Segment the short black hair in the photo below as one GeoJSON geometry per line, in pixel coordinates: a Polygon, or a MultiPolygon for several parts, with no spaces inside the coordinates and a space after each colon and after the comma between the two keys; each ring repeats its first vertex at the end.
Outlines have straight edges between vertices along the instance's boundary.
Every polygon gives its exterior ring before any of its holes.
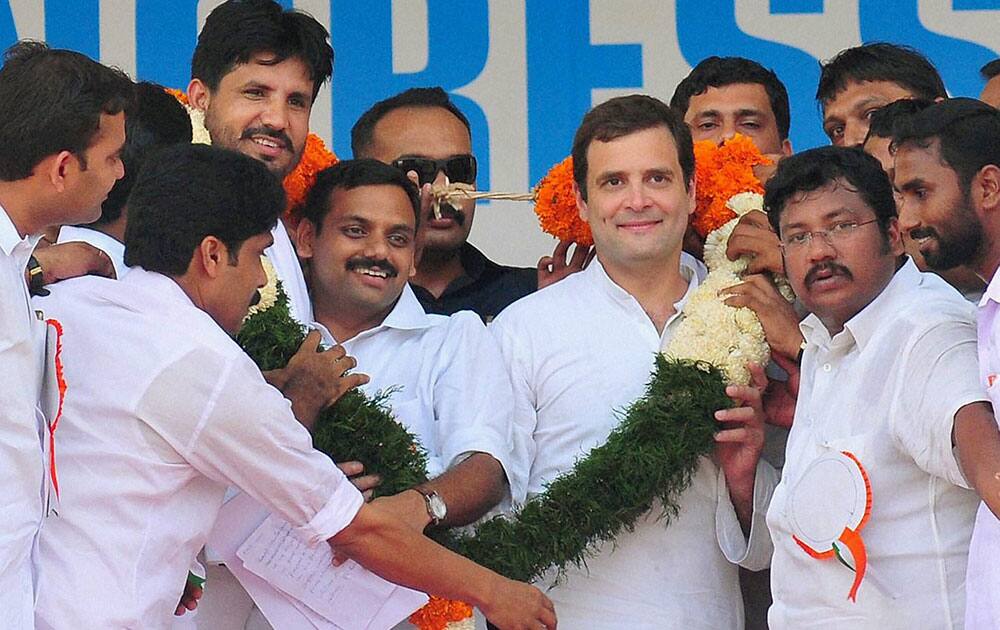
{"type": "Polygon", "coordinates": [[[178,143],[190,143],[192,139],[192,129],[190,117],[177,99],[165,91],[164,87],[150,82],[140,82],[135,87],[135,103],[125,122],[126,140],[120,156],[124,167],[124,176],[115,182],[102,206],[101,216],[93,225],[104,225],[115,221],[121,217],[123,208],[140,169],[148,156],[157,150],[178,143]]]}
{"type": "Polygon", "coordinates": [[[820,63],[820,77],[815,99],[823,106],[852,83],[876,81],[884,81],[894,83],[908,90],[915,97],[930,100],[947,97],[946,88],[937,70],[925,56],[913,48],[907,46],[883,42],[873,42],[841,51],[829,61],[820,63]]]}
{"type": "Polygon", "coordinates": [[[104,66],[78,52],[51,48],[40,42],[21,40],[6,50],[0,74],[0,121],[0,181],[15,181],[27,178],[44,158],[66,150],[73,153],[80,162],[83,169],[87,168],[85,153],[99,131],[102,114],[116,115],[130,108],[133,97],[133,82],[119,70],[104,66]]]}
{"type": "Polygon", "coordinates": [[[198,38],[191,65],[191,79],[199,79],[211,90],[216,90],[223,77],[239,65],[247,63],[257,54],[266,53],[275,55],[268,65],[276,64],[290,58],[300,58],[309,69],[313,85],[313,100],[332,73],[334,54],[327,29],[312,16],[299,10],[286,10],[274,0],[228,0],[217,7],[209,14],[198,38]]]}
{"type": "Polygon", "coordinates": [[[418,189],[399,169],[370,158],[361,158],[340,162],[322,171],[317,175],[315,183],[310,190],[302,209],[302,218],[307,219],[313,223],[318,234],[321,230],[323,221],[331,208],[330,200],[333,192],[338,189],[349,190],[364,186],[390,185],[400,187],[407,195],[415,215],[415,229],[420,227],[420,201],[418,189]]]}
{"type": "Polygon", "coordinates": [[[285,207],[285,196],[281,184],[261,162],[237,152],[201,144],[179,144],[160,150],[154,160],[148,160],[140,172],[128,200],[129,214],[124,237],[125,264],[172,276],[185,275],[197,247],[207,236],[215,236],[227,246],[233,265],[244,240],[272,230],[285,207]]]}
{"type": "Polygon", "coordinates": [[[781,139],[786,140],[789,134],[790,124],[790,110],[788,93],[786,88],[773,71],[752,60],[740,57],[725,57],[711,56],[698,63],[687,77],[678,84],[670,101],[670,106],[678,111],[682,117],[686,116],[692,97],[705,93],[710,87],[718,88],[736,84],[757,84],[763,87],[768,97],[781,139]]]}
{"type": "Polygon", "coordinates": [[[789,200],[799,194],[819,190],[834,183],[847,185],[857,192],[874,213],[882,234],[887,237],[890,224],[897,216],[892,184],[878,160],[856,147],[823,146],[790,156],[780,161],[774,175],[765,183],[764,207],[770,222],[776,233],[780,234],[780,217],[789,200]]]}
{"type": "Polygon", "coordinates": [[[466,116],[452,101],[447,92],[440,87],[415,87],[378,102],[365,112],[354,125],[351,132],[352,153],[354,158],[369,157],[374,135],[374,130],[378,122],[392,111],[402,108],[443,108],[453,115],[467,128],[471,139],[471,126],[466,116]]]}
{"type": "Polygon", "coordinates": [[[886,138],[892,138],[894,126],[903,118],[913,115],[932,105],[934,101],[917,98],[910,99],[900,99],[877,109],[871,115],[869,128],[866,140],[871,137],[886,138]]]}
{"type": "Polygon", "coordinates": [[[1000,111],[987,104],[973,98],[954,98],[941,101],[902,121],[895,126],[893,144],[897,148],[911,144],[927,149],[934,140],[938,139],[941,160],[956,173],[963,188],[963,192],[967,193],[976,174],[985,166],[990,164],[1000,166],[1000,111]]]}
{"type": "Polygon", "coordinates": [[[613,98],[596,106],[586,113],[575,134],[572,146],[573,175],[583,198],[587,199],[586,180],[588,169],[587,152],[593,141],[608,142],[640,131],[663,126],[671,135],[675,143],[685,187],[689,188],[694,176],[694,160],[693,145],[689,129],[678,112],[658,99],[647,95],[634,94],[613,98]]]}
{"type": "Polygon", "coordinates": [[[991,61],[983,65],[980,70],[980,73],[983,79],[988,81],[997,76],[1000,75],[1000,58],[991,61]]]}

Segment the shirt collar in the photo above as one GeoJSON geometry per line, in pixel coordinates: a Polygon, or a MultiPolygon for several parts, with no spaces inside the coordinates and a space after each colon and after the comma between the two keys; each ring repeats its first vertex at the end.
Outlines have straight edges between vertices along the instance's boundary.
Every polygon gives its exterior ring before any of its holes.
{"type": "MultiPolygon", "coordinates": [[[[630,303],[635,302],[635,298],[627,291],[610,278],[599,259],[595,258],[581,274],[586,274],[588,281],[595,284],[608,295],[617,301],[630,303]]],[[[700,283],[703,275],[701,263],[685,252],[682,252],[680,260],[680,274],[688,282],[688,286],[683,296],[674,305],[678,313],[700,283]]]]}
{"type": "Polygon", "coordinates": [[[990,301],[1000,303],[1000,270],[999,268],[990,281],[979,302],[980,307],[985,306],[990,301]]]}
{"type": "Polygon", "coordinates": [[[325,325],[319,322],[314,322],[312,327],[320,331],[325,340],[335,343],[344,343],[370,335],[382,329],[417,330],[430,327],[433,323],[432,319],[426,314],[408,283],[407,283],[395,305],[383,321],[377,326],[359,333],[353,339],[341,341],[336,340],[325,325]]]}
{"type": "Polygon", "coordinates": [[[800,328],[807,342],[827,345],[832,342],[843,343],[854,342],[861,350],[886,321],[884,310],[891,309],[896,296],[914,289],[922,283],[923,275],[916,266],[912,259],[908,257],[905,263],[894,274],[887,285],[871,302],[844,324],[844,330],[831,338],[827,329],[814,314],[808,315],[800,324],[800,328]]]}
{"type": "Polygon", "coordinates": [[[148,271],[140,267],[132,267],[129,272],[119,282],[134,286],[140,290],[158,296],[167,307],[195,308],[203,312],[191,299],[188,295],[174,279],[160,273],[148,271]]]}
{"type": "Polygon", "coordinates": [[[10,256],[15,248],[20,244],[26,242],[33,248],[41,236],[29,236],[23,239],[4,208],[0,205],[0,248],[6,256],[10,256]]]}

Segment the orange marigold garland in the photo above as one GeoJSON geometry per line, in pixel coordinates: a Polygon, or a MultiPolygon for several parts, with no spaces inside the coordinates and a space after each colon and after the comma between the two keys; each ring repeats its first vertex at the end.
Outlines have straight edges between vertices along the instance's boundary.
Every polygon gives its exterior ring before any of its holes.
{"type": "Polygon", "coordinates": [[[738,193],[749,192],[764,193],[763,187],[753,172],[753,166],[771,164],[748,137],[738,134],[720,146],[711,141],[702,141],[694,143],[696,191],[696,210],[692,218],[692,226],[702,238],[737,216],[726,205],[729,199],[738,193]]]}
{"type": "Polygon", "coordinates": [[[593,240],[589,225],[579,215],[575,200],[572,156],[567,158],[552,167],[535,188],[535,211],[543,231],[561,240],[571,241],[583,246],[593,245],[593,240]]]}
{"type": "Polygon", "coordinates": [[[472,617],[473,613],[472,607],[460,601],[450,600],[431,595],[428,603],[409,617],[409,622],[422,630],[446,630],[451,623],[464,621],[472,617]]]}

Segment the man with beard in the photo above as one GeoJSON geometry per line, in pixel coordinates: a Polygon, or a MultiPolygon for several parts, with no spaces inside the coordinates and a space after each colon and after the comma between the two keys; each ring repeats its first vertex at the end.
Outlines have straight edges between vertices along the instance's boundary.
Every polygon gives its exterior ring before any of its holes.
{"type": "Polygon", "coordinates": [[[766,515],[775,550],[771,566],[773,602],[768,623],[774,629],[824,627],[849,619],[856,627],[962,627],[965,598],[964,587],[968,546],[978,499],[969,486],[995,498],[1000,482],[994,476],[1000,456],[1000,438],[988,400],[976,379],[976,342],[972,306],[936,275],[922,272],[904,255],[890,180],[876,159],[855,149],[824,146],[785,159],[766,186],[765,209],[779,238],[789,281],[810,314],[799,324],[807,343],[802,359],[801,383],[781,478],[766,515]]]}
{"type": "MultiPolygon", "coordinates": [[[[979,305],[978,320],[980,378],[995,408],[1000,402],[1000,386],[997,382],[1000,369],[1000,284],[997,271],[1000,266],[1000,111],[974,99],[950,99],[928,108],[897,129],[894,140],[896,151],[894,182],[903,199],[900,210],[900,225],[918,244],[927,263],[934,269],[951,269],[963,264],[974,270],[988,285],[979,305]]],[[[1000,571],[994,559],[1000,546],[1000,524],[995,515],[1000,512],[991,505],[992,514],[984,503],[979,509],[969,553],[966,626],[972,628],[992,627],[1000,616],[1000,604],[996,597],[1000,571]]],[[[984,442],[984,449],[993,457],[991,474],[995,474],[1000,455],[996,450],[988,450],[991,442],[984,442]]],[[[989,502],[990,493],[980,493],[989,502]]]]}
{"type": "MultiPolygon", "coordinates": [[[[422,251],[411,287],[427,313],[450,315],[461,310],[473,310],[487,323],[509,304],[582,268],[588,259],[590,249],[577,247],[571,259],[568,255],[570,243],[561,241],[551,257],[542,257],[536,269],[502,266],[488,259],[468,241],[476,206],[475,200],[466,200],[453,204],[443,204],[441,216],[436,216],[428,207],[422,220],[422,251]]],[[[358,121],[352,129],[352,150],[355,158],[373,158],[392,165],[409,174],[422,187],[450,183],[476,184],[477,163],[471,147],[471,129],[467,118],[440,87],[410,89],[375,104],[358,121]]]]}

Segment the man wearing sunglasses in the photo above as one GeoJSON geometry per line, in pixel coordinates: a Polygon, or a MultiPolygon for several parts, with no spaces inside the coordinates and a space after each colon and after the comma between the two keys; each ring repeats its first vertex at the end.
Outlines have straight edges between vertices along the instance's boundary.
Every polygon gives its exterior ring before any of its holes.
{"type": "MultiPolygon", "coordinates": [[[[488,259],[468,241],[475,210],[475,200],[466,200],[453,205],[443,204],[440,218],[428,209],[421,219],[423,250],[412,285],[420,302],[428,313],[449,315],[461,310],[472,310],[487,322],[512,302],[583,267],[588,254],[587,248],[577,248],[572,258],[568,257],[569,243],[560,243],[551,257],[543,257],[537,269],[502,266],[488,259]]],[[[471,147],[471,129],[466,117],[439,87],[410,89],[377,103],[360,118],[352,130],[352,150],[356,158],[373,158],[392,165],[415,178],[420,185],[452,183],[476,184],[477,163],[471,147]]]]}

